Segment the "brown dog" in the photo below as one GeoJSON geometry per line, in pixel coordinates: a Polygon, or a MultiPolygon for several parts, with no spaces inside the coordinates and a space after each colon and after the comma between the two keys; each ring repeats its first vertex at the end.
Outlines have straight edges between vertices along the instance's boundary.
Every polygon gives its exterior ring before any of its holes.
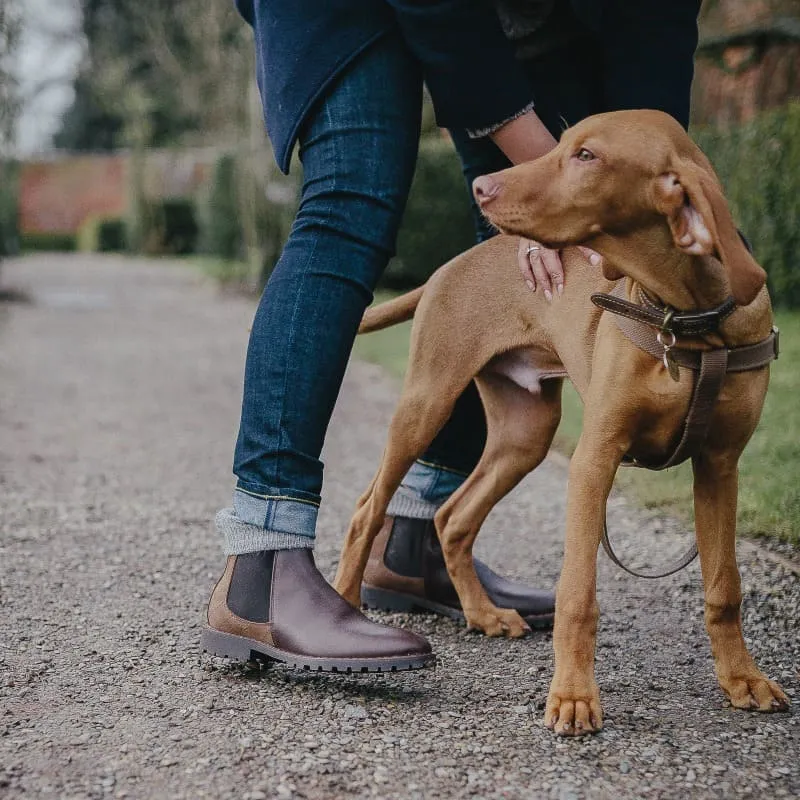
{"type": "MultiPolygon", "coordinates": [[[[554,635],[555,669],[546,707],[546,724],[560,734],[577,735],[601,729],[602,713],[593,670],[597,620],[596,561],[608,496],[618,466],[627,454],[646,464],[664,460],[680,439],[695,384],[692,370],[670,364],[668,336],[663,360],[640,348],[621,330],[616,317],[591,303],[592,292],[608,292],[624,276],[624,298],[638,307],[704,310],[728,306],[715,331],[680,337],[683,351],[728,350],[768,340],[773,327],[764,271],[754,262],[737,233],[710,163],[671,117],[656,111],[628,111],[594,116],[566,131],[554,151],[537,160],[476,180],[473,189],[486,217],[504,233],[460,256],[438,270],[425,287],[367,312],[361,330],[376,330],[415,315],[408,372],[380,468],[360,500],[348,531],[335,583],[342,595],[357,606],[364,567],[392,496],[408,468],[421,455],[450,414],[454,402],[471,380],[476,381],[487,416],[488,438],[481,461],[463,485],[438,511],[435,522],[447,565],[469,625],[491,635],[522,636],[527,627],[515,610],[493,607],[477,578],[470,558],[475,537],[490,509],[545,457],[559,420],[562,377],[567,374],[585,402],[584,427],[570,466],[565,553],[557,593],[554,635]],[[574,248],[562,252],[566,281],[563,295],[548,303],[541,293],[526,292],[517,269],[517,236],[525,236],[557,249],[586,243],[604,257],[603,276],[574,248]]],[[[734,706],[769,711],[786,708],[788,699],[778,686],[759,671],[745,647],[740,624],[740,578],[734,556],[738,460],[759,419],[768,383],[768,366],[751,366],[724,374],[701,446],[692,453],[697,539],[705,590],[705,617],[720,684],[734,706]]]]}

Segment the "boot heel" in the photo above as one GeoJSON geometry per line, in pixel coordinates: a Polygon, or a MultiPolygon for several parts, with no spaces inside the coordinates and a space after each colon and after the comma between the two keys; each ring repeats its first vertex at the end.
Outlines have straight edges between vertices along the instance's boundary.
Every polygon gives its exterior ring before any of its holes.
{"type": "Polygon", "coordinates": [[[272,662],[266,655],[253,649],[248,641],[240,637],[224,633],[207,627],[203,632],[201,638],[201,649],[211,655],[224,657],[237,662],[260,662],[267,666],[272,662]]]}
{"type": "Polygon", "coordinates": [[[361,603],[368,608],[379,610],[397,612],[410,612],[419,608],[414,598],[401,594],[361,584],[361,603]]]}

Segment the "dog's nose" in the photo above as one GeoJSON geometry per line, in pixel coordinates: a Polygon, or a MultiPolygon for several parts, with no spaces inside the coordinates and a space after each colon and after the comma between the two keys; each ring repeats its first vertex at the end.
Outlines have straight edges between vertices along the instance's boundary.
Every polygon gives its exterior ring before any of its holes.
{"type": "Polygon", "coordinates": [[[474,197],[480,206],[484,206],[498,195],[502,186],[499,182],[492,177],[487,175],[483,175],[475,179],[472,186],[474,197]]]}

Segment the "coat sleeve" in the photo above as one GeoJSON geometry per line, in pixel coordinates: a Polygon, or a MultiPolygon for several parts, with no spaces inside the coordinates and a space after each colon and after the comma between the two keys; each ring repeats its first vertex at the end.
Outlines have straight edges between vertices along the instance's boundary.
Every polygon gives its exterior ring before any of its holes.
{"type": "Polygon", "coordinates": [[[488,0],[386,0],[393,9],[407,45],[421,63],[440,126],[474,130],[490,129],[515,116],[530,105],[532,99],[530,87],[514,55],[513,45],[505,38],[496,12],[488,0]]]}

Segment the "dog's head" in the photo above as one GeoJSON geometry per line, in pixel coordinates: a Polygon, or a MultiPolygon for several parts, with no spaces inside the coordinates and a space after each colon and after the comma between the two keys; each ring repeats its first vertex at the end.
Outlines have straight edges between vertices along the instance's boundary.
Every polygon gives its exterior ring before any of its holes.
{"type": "Polygon", "coordinates": [[[603,234],[620,238],[655,225],[668,225],[675,246],[689,255],[716,255],[726,267],[733,297],[740,306],[750,304],[766,281],[766,273],[754,260],[740,239],[711,163],[671,116],[655,110],[616,111],[591,117],[566,130],[556,148],[540,159],[474,180],[473,192],[486,218],[502,232],[530,237],[552,248],[589,244],[603,234]]]}

